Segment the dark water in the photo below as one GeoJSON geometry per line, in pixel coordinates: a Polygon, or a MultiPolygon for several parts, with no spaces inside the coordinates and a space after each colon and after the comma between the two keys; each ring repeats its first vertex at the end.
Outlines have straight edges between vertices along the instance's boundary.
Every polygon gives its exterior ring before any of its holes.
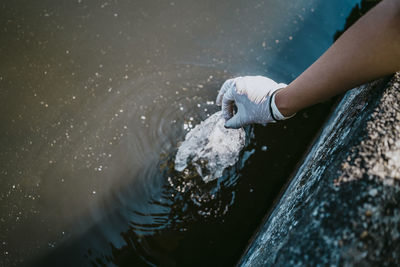
{"type": "Polygon", "coordinates": [[[228,173],[217,182],[205,185],[196,179],[191,185],[185,185],[171,168],[170,160],[188,129],[219,109],[213,103],[220,85],[228,78],[240,75],[265,75],[279,82],[289,82],[298,75],[330,45],[334,33],[343,26],[348,13],[357,1],[239,1],[40,1],[5,1],[0,2],[0,174],[0,241],[1,265],[81,265],[99,264],[127,266],[156,265],[232,265],[238,260],[252,234],[271,205],[273,200],[305,151],[330,109],[329,102],[306,110],[290,121],[266,127],[254,127],[255,137],[247,148],[242,161],[240,171],[228,173]]]}

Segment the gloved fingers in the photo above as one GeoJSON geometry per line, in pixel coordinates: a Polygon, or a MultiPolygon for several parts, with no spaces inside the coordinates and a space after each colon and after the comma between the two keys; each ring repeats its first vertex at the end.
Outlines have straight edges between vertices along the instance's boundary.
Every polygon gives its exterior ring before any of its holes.
{"type": "Polygon", "coordinates": [[[236,113],[233,117],[226,121],[224,126],[227,128],[238,129],[245,125],[244,124],[241,119],[240,113],[236,113]]]}
{"type": "Polygon", "coordinates": [[[225,119],[225,120],[229,120],[234,114],[234,108],[235,102],[233,94],[233,88],[229,88],[225,93],[223,96],[222,101],[222,114],[225,119]]]}
{"type": "Polygon", "coordinates": [[[222,104],[222,100],[224,95],[230,88],[234,88],[235,86],[235,79],[229,79],[225,81],[220,90],[216,99],[216,104],[219,106],[223,105],[222,104]]]}

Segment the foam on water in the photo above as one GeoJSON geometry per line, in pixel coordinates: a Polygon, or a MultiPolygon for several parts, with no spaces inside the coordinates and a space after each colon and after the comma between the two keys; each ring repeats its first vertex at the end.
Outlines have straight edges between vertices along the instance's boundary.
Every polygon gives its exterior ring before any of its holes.
{"type": "Polygon", "coordinates": [[[238,161],[240,152],[244,148],[246,135],[244,129],[226,129],[224,126],[225,121],[221,111],[215,113],[195,127],[188,133],[179,148],[175,158],[175,170],[179,171],[183,171],[192,165],[205,182],[209,182],[222,176],[223,172],[227,167],[232,166],[238,161]]]}

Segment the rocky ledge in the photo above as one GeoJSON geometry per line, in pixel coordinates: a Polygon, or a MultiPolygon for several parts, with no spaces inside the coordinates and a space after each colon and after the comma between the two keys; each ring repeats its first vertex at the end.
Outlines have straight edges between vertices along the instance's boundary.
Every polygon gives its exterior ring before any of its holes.
{"type": "Polygon", "coordinates": [[[400,76],[399,72],[390,79],[385,79],[351,90],[345,95],[316,140],[297,172],[291,180],[274,209],[259,229],[239,264],[245,266],[329,265],[390,266],[400,266],[400,260],[400,76]]]}

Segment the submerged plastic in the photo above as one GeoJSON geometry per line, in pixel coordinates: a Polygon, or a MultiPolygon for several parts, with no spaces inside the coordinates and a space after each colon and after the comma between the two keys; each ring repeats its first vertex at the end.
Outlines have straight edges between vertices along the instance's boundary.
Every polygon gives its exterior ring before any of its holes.
{"type": "Polygon", "coordinates": [[[179,148],[175,158],[175,170],[179,171],[183,171],[192,165],[205,182],[209,182],[222,176],[223,172],[227,167],[232,166],[238,161],[240,152],[244,148],[246,140],[246,134],[243,128],[237,129],[228,129],[224,127],[225,120],[222,115],[221,111],[215,113],[188,132],[184,140],[179,148]]]}

